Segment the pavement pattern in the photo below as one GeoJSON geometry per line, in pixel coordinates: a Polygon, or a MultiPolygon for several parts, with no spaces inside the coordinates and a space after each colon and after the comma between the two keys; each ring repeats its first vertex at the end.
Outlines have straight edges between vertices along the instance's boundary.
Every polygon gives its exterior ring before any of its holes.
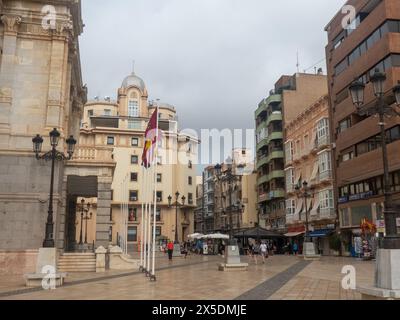
{"type": "Polygon", "coordinates": [[[374,263],[356,260],[352,258],[324,257],[319,261],[308,262],[293,256],[271,256],[264,265],[260,259],[257,264],[247,257],[242,257],[242,262],[249,262],[249,271],[218,272],[218,264],[222,262],[224,258],[217,256],[191,256],[186,259],[182,258],[175,258],[171,263],[165,256],[159,256],[157,263],[157,282],[151,282],[139,271],[128,272],[84,273],[73,273],[69,275],[64,286],[55,290],[46,291],[39,289],[25,289],[22,276],[14,277],[0,276],[0,300],[357,300],[362,297],[354,290],[344,290],[340,284],[345,274],[341,274],[343,266],[350,265],[354,266],[357,272],[357,285],[373,284],[374,263]]]}

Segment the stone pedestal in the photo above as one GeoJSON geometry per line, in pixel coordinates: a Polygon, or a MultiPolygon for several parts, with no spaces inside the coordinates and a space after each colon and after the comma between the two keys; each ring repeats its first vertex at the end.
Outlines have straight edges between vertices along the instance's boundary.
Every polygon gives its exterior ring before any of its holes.
{"type": "Polygon", "coordinates": [[[231,245],[226,247],[226,253],[225,251],[226,259],[225,263],[220,264],[219,266],[219,270],[222,271],[247,271],[248,267],[248,263],[241,263],[239,247],[236,245],[231,245]]]}
{"type": "Polygon", "coordinates": [[[182,257],[180,244],[174,244],[173,257],[182,257]]]}
{"type": "Polygon", "coordinates": [[[108,252],[109,250],[109,269],[112,270],[135,270],[139,269],[140,261],[136,259],[132,259],[127,256],[123,254],[123,250],[120,247],[116,246],[110,246],[108,252]]]}
{"type": "Polygon", "coordinates": [[[315,244],[312,242],[304,242],[303,247],[303,256],[305,260],[319,260],[321,257],[322,256],[316,253],[315,244]]]}
{"type": "Polygon", "coordinates": [[[57,265],[58,253],[56,248],[40,248],[39,251],[36,267],[36,274],[27,274],[24,276],[26,283],[26,287],[41,287],[44,289],[54,289],[57,287],[62,286],[67,275],[66,273],[57,273],[57,265]]]}
{"type": "Polygon", "coordinates": [[[375,277],[375,285],[373,286],[358,287],[357,289],[362,295],[362,300],[400,300],[400,249],[378,249],[376,258],[375,277]]]}
{"type": "Polygon", "coordinates": [[[106,272],[106,255],[107,251],[104,247],[100,246],[100,247],[96,249],[95,254],[96,252],[96,273],[106,272]]]}

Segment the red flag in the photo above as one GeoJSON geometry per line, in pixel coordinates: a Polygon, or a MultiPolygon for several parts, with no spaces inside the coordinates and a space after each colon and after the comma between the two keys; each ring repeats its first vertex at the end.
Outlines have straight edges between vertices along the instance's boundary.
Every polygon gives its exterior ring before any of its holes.
{"type": "Polygon", "coordinates": [[[158,107],[157,107],[150,119],[147,128],[145,132],[144,139],[145,139],[143,152],[142,157],[142,164],[145,168],[149,168],[151,165],[152,160],[153,160],[155,155],[154,152],[157,141],[158,119],[158,107]]]}

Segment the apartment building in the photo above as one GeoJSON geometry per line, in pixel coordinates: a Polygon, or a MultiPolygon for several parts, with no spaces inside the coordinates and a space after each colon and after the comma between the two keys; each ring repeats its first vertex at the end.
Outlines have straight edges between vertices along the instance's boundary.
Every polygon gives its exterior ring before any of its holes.
{"type": "MultiPolygon", "coordinates": [[[[335,179],[335,195],[337,199],[343,238],[350,242],[354,235],[360,234],[360,223],[363,217],[378,224],[383,218],[383,167],[381,142],[378,135],[380,131],[377,117],[358,115],[349,93],[349,85],[357,78],[365,84],[365,105],[372,105],[376,100],[370,80],[376,69],[387,74],[384,90],[386,103],[393,104],[395,100],[391,89],[400,81],[400,2],[396,0],[351,0],[345,4],[355,6],[356,17],[349,27],[343,28],[343,14],[339,11],[326,27],[328,42],[326,49],[330,102],[331,133],[335,147],[333,151],[335,179]]],[[[387,136],[390,177],[394,201],[400,204],[400,117],[385,118],[387,136]]]]}

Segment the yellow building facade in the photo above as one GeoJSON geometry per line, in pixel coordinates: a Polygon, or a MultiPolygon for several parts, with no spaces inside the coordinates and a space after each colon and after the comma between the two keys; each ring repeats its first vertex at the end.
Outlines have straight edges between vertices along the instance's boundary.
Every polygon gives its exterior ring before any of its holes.
{"type": "MultiPolygon", "coordinates": [[[[180,242],[186,241],[188,235],[194,232],[194,210],[196,206],[196,167],[199,142],[197,138],[179,131],[176,111],[174,107],[168,104],[148,101],[148,93],[143,80],[133,73],[124,79],[122,84],[118,91],[118,100],[114,102],[109,99],[105,101],[94,100],[87,103],[84,108],[84,113],[81,125],[78,153],[80,159],[92,159],[101,166],[103,162],[114,162],[115,166],[113,171],[109,234],[109,243],[115,245],[121,245],[124,241],[128,241],[128,253],[138,251],[143,237],[141,233],[142,225],[142,205],[145,201],[146,183],[141,163],[144,140],[144,135],[149,119],[158,105],[159,108],[159,128],[162,132],[158,146],[156,186],[157,195],[156,234],[159,240],[174,240],[176,230],[180,242]],[[168,196],[172,197],[174,203],[176,191],[180,193],[180,201],[182,196],[186,197],[185,205],[178,209],[178,223],[176,227],[176,208],[169,207],[168,196]],[[128,204],[128,217],[121,208],[124,204],[128,204]]],[[[96,224],[96,199],[86,199],[93,202],[92,210],[92,220],[88,220],[88,244],[92,243],[95,238],[95,228],[90,226],[96,224]]],[[[80,213],[77,212],[76,231],[80,230],[80,213]]],[[[80,232],[76,232],[76,241],[79,242],[80,232]]]]}

